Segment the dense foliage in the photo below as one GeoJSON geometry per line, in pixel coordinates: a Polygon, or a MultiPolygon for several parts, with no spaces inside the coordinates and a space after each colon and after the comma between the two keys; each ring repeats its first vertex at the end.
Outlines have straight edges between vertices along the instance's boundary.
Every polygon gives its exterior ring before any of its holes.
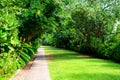
{"type": "Polygon", "coordinates": [[[100,57],[112,59],[116,61],[120,62],[120,33],[119,35],[120,27],[120,1],[118,0],[99,0],[95,1],[91,0],[0,0],[0,78],[6,79],[19,68],[23,67],[29,60],[31,60],[34,54],[42,41],[43,41],[43,44],[47,44],[52,45],[58,47],[69,49],[86,53],[99,56],[100,57]]]}
{"type": "Polygon", "coordinates": [[[52,9],[50,13],[49,14],[50,9],[48,8],[53,8],[54,11],[55,6],[53,2],[52,4],[52,0],[45,0],[47,1],[41,0],[1,0],[0,3],[0,79],[6,80],[7,79],[18,69],[21,68],[31,60],[38,47],[40,46],[41,40],[41,35],[45,32],[46,28],[48,30],[52,30],[54,26],[52,26],[54,19],[52,16],[52,9]]]}
{"type": "MultiPolygon", "coordinates": [[[[65,5],[60,7],[61,11],[57,12],[59,13],[56,12],[56,14],[59,20],[59,24],[56,28],[56,31],[53,33],[51,39],[49,36],[49,41],[47,38],[46,41],[47,45],[49,43],[57,47],[60,47],[69,49],[82,52],[82,53],[86,53],[91,55],[114,60],[118,62],[120,62],[120,53],[119,49],[120,39],[119,35],[120,25],[120,9],[119,11],[120,5],[119,7],[120,3],[119,0],[113,0],[115,1],[109,0],[99,0],[95,1],[89,0],[70,0],[70,1],[62,3],[60,4],[65,5]]],[[[47,34],[48,36],[48,33],[47,34]]]]}

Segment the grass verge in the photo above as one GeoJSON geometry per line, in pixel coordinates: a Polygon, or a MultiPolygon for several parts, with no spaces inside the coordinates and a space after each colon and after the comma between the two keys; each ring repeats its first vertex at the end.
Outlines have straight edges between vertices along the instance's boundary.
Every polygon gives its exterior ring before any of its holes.
{"type": "Polygon", "coordinates": [[[51,80],[120,80],[120,64],[112,62],[112,61],[100,59],[89,57],[91,56],[79,55],[77,52],[66,50],[61,49],[48,46],[44,46],[45,51],[48,63],[49,70],[50,72],[51,80]]]}

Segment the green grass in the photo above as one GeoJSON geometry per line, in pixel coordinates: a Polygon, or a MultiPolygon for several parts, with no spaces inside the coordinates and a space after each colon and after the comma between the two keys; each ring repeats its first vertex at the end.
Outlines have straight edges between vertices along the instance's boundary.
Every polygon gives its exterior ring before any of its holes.
{"type": "Polygon", "coordinates": [[[112,61],[100,59],[94,58],[87,56],[83,55],[79,55],[78,53],[71,51],[60,49],[48,46],[44,46],[45,51],[47,59],[48,59],[48,65],[50,73],[51,79],[52,80],[120,80],[120,64],[112,62],[112,61]]]}

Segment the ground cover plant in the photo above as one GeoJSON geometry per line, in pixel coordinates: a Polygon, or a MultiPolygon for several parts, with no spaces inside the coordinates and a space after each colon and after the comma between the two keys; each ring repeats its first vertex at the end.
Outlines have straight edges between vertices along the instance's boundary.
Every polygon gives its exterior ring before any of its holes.
{"type": "Polygon", "coordinates": [[[119,80],[120,78],[120,64],[114,62],[109,60],[105,60],[96,58],[81,54],[79,54],[76,52],[62,49],[58,48],[56,48],[48,46],[44,46],[45,53],[47,57],[49,70],[50,72],[51,80],[119,80]]]}
{"type": "MultiPolygon", "coordinates": [[[[40,46],[41,42],[41,36],[45,31],[44,29],[48,28],[46,22],[49,22],[49,20],[47,20],[47,14],[45,16],[45,13],[47,13],[47,9],[47,5],[51,3],[52,4],[50,1],[30,0],[0,0],[0,79],[4,80],[8,80],[15,72],[16,71],[20,68],[22,68],[32,59],[34,54],[39,46],[40,46]]],[[[49,16],[51,16],[50,14],[49,16]]],[[[50,20],[52,20],[51,18],[50,20]]]]}
{"type": "Polygon", "coordinates": [[[0,0],[0,79],[7,80],[14,74],[16,70],[25,66],[33,57],[33,56],[37,49],[42,44],[51,45],[53,46],[71,50],[98,57],[112,60],[118,62],[120,62],[120,0],[0,0]]]}

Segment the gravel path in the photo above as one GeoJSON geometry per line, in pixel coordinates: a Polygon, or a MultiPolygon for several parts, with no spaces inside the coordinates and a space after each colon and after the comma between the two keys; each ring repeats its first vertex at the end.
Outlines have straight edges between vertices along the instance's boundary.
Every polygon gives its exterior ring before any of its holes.
{"type": "Polygon", "coordinates": [[[16,77],[16,78],[10,80],[50,80],[49,71],[48,70],[48,66],[46,60],[44,51],[43,47],[42,47],[38,49],[38,54],[37,54],[35,59],[30,69],[28,69],[30,70],[26,72],[26,70],[24,70],[24,69],[19,72],[16,77]]]}

